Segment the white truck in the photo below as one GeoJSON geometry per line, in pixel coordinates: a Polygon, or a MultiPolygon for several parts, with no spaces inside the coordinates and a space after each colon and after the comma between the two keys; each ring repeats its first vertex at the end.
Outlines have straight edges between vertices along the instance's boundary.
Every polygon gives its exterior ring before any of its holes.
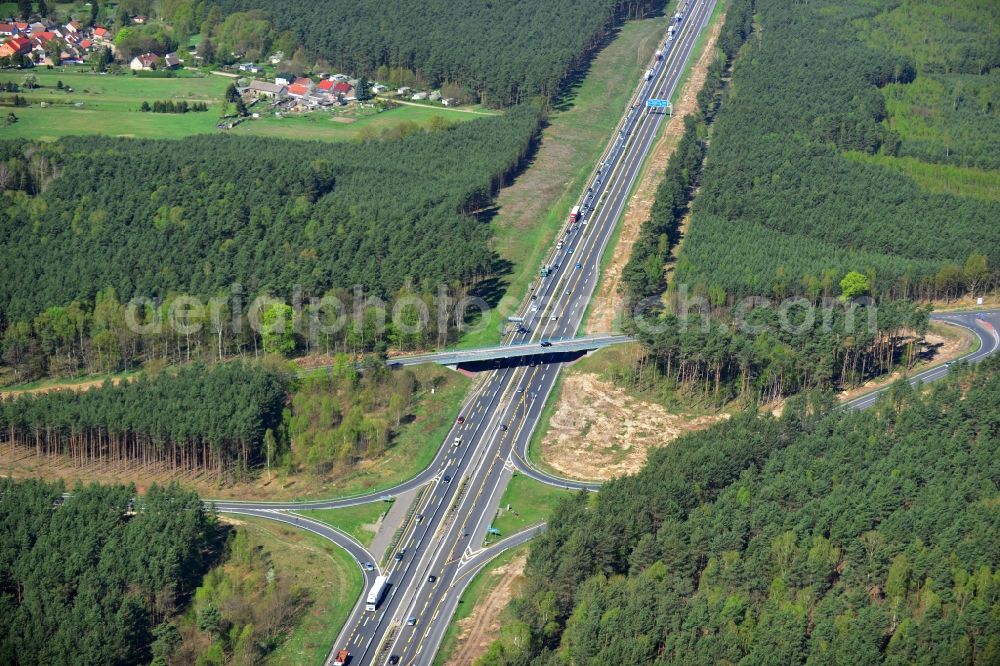
{"type": "Polygon", "coordinates": [[[374,612],[377,608],[385,592],[387,577],[382,575],[376,577],[374,582],[368,593],[365,610],[368,612],[374,612]]]}

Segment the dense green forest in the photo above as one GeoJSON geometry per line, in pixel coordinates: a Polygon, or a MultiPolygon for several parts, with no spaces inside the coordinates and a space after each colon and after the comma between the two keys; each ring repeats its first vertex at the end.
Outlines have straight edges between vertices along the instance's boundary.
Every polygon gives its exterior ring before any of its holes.
{"type": "Polygon", "coordinates": [[[44,145],[0,144],[0,324],[5,328],[4,359],[23,379],[42,372],[129,367],[147,358],[191,359],[193,345],[219,357],[258,349],[259,337],[250,330],[246,311],[256,296],[268,294],[308,307],[312,298],[334,295],[343,303],[345,319],[338,329],[310,325],[336,322],[337,310],[303,314],[300,341],[305,349],[367,351],[382,343],[411,347],[440,344],[454,334],[456,318],[440,319],[433,304],[425,327],[413,333],[378,327],[376,320],[402,295],[429,303],[445,285],[454,304],[480,281],[502,269],[490,248],[491,229],[474,215],[488,204],[508,173],[517,168],[528,153],[540,121],[538,107],[528,105],[491,117],[397,140],[338,145],[226,136],[201,137],[167,142],[75,137],[44,145]],[[217,299],[217,304],[183,320],[201,329],[154,325],[169,318],[171,303],[183,294],[217,299]],[[137,336],[122,305],[136,296],[153,300],[136,315],[146,332],[137,336]],[[380,298],[389,305],[369,305],[368,297],[380,298]],[[363,288],[363,298],[355,298],[354,286],[363,288]]]}
{"type": "Polygon", "coordinates": [[[281,376],[256,365],[233,362],[206,367],[195,363],[172,373],[166,372],[112,385],[109,379],[102,388],[85,391],[61,391],[19,395],[0,401],[0,438],[41,455],[62,456],[77,465],[96,462],[124,471],[138,465],[172,472],[209,470],[221,477],[235,471],[242,472],[277,452],[265,449],[281,426],[286,384],[281,376]]]}
{"type": "Polygon", "coordinates": [[[880,13],[859,22],[862,36],[870,45],[914,59],[917,76],[912,83],[890,84],[883,89],[889,125],[899,136],[900,142],[896,154],[930,162],[1000,170],[1000,133],[996,130],[1000,117],[1000,22],[1000,5],[989,0],[963,0],[956,2],[941,0],[900,0],[883,7],[880,13]]]}
{"type": "Polygon", "coordinates": [[[67,498],[63,484],[31,480],[17,482],[0,478],[0,661],[6,664],[147,664],[171,637],[169,620],[199,583],[218,550],[213,518],[204,511],[199,497],[176,486],[153,487],[141,498],[131,486],[91,486],[74,488],[67,498]]]}
{"type": "Polygon", "coordinates": [[[1000,517],[997,484],[1000,473],[1000,362],[994,358],[975,368],[958,368],[949,379],[919,390],[897,384],[877,408],[860,413],[835,409],[830,395],[793,397],[780,418],[748,413],[654,451],[642,472],[607,483],[599,495],[582,494],[562,504],[532,548],[523,596],[512,603],[518,621],[507,624],[480,664],[952,663],[993,664],[1000,660],[1000,517]]]}
{"type": "Polygon", "coordinates": [[[280,12],[273,11],[273,3],[266,0],[210,0],[206,3],[208,31],[203,23],[202,31],[216,40],[212,53],[266,54],[276,42],[290,56],[295,44],[300,42],[311,56],[323,58],[337,69],[394,83],[404,82],[403,73],[429,85],[450,85],[491,106],[518,104],[536,96],[553,97],[566,78],[584,69],[593,51],[606,40],[621,19],[646,15],[663,7],[663,0],[583,0],[567,3],[556,0],[507,0],[487,4],[478,0],[423,0],[419,2],[387,3],[376,0],[299,0],[283,3],[280,12]]]}
{"type": "MultiPolygon", "coordinates": [[[[898,298],[947,298],[992,287],[997,283],[997,257],[990,256],[1000,244],[1000,203],[945,194],[929,194],[900,172],[845,157],[842,150],[896,155],[901,145],[900,135],[886,124],[887,104],[880,87],[908,85],[917,75],[914,56],[860,38],[857,27],[898,5],[847,0],[801,3],[788,0],[758,2],[756,19],[761,27],[735,64],[732,88],[714,124],[709,154],[693,209],[693,216],[676,269],[675,280],[726,303],[748,295],[782,296],[809,292],[830,273],[838,278],[853,270],[869,275],[872,296],[898,298]]],[[[995,119],[987,136],[997,136],[995,119]]],[[[978,36],[991,28],[976,25],[978,36]]],[[[980,145],[988,147],[993,139],[983,138],[980,145]]]]}

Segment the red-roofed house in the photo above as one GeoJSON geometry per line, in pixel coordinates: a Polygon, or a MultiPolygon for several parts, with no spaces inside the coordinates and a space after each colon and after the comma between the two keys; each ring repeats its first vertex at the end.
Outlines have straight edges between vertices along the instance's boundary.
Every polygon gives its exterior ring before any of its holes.
{"type": "Polygon", "coordinates": [[[40,40],[40,43],[46,43],[57,37],[56,33],[49,31],[44,31],[33,34],[34,39],[40,40]]]}
{"type": "Polygon", "coordinates": [[[0,45],[0,57],[11,57],[19,53],[26,54],[31,51],[31,41],[22,37],[15,37],[0,45]]]}
{"type": "Polygon", "coordinates": [[[30,27],[28,23],[24,22],[14,22],[14,26],[19,33],[23,33],[28,32],[30,27]]]}
{"type": "Polygon", "coordinates": [[[94,44],[94,42],[90,39],[83,39],[80,43],[80,47],[86,49],[90,49],[94,44]]]}
{"type": "Polygon", "coordinates": [[[111,36],[109,31],[105,28],[101,27],[96,27],[93,31],[94,40],[101,41],[109,40],[111,36]]]}
{"type": "Polygon", "coordinates": [[[291,83],[294,85],[299,85],[304,86],[307,90],[312,91],[315,87],[315,83],[310,79],[306,77],[301,77],[296,79],[291,83]]]}
{"type": "Polygon", "coordinates": [[[335,82],[331,79],[325,79],[318,84],[318,89],[325,92],[328,92],[332,90],[335,84],[335,82]]]}
{"type": "Polygon", "coordinates": [[[332,91],[338,94],[347,95],[353,92],[353,88],[349,83],[345,82],[338,82],[332,87],[332,91]]]}
{"type": "Polygon", "coordinates": [[[147,53],[134,57],[130,63],[130,68],[135,71],[144,70],[152,70],[156,68],[157,56],[151,53],[147,53]]]}
{"type": "Polygon", "coordinates": [[[302,84],[294,83],[289,85],[287,89],[288,94],[293,97],[302,97],[306,96],[309,92],[308,87],[302,84]]]}
{"type": "Polygon", "coordinates": [[[79,32],[80,28],[80,24],[75,20],[71,20],[65,27],[68,32],[75,33],[79,32]]]}
{"type": "Polygon", "coordinates": [[[0,23],[0,36],[12,36],[15,30],[15,26],[11,23],[0,23]]]}

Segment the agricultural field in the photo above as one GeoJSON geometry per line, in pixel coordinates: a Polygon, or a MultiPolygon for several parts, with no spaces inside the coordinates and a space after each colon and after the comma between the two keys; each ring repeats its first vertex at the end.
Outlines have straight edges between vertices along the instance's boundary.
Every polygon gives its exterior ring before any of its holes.
{"type": "Polygon", "coordinates": [[[443,107],[401,105],[394,108],[379,112],[344,114],[322,111],[300,114],[286,114],[279,117],[272,114],[240,124],[232,130],[232,134],[262,136],[299,140],[317,140],[330,141],[361,140],[403,135],[420,129],[435,128],[476,119],[483,116],[465,111],[443,107]]]}
{"type": "MultiPolygon", "coordinates": [[[[195,134],[215,132],[224,91],[230,82],[229,78],[214,76],[178,76],[171,78],[160,78],[81,72],[64,68],[51,70],[39,69],[29,72],[37,78],[39,88],[20,92],[32,105],[12,109],[18,118],[17,122],[2,129],[1,137],[49,141],[68,135],[103,135],[145,138],[179,138],[195,134]],[[181,114],[140,112],[142,101],[207,102],[209,111],[181,114]],[[64,85],[63,91],[57,88],[59,81],[64,85]]],[[[12,81],[20,85],[27,73],[16,71],[0,72],[0,81],[12,81]]]]}

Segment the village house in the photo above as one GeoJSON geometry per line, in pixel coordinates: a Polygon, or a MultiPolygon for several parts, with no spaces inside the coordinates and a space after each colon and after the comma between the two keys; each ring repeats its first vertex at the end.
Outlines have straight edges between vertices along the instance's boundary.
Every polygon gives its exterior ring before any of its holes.
{"type": "Polygon", "coordinates": [[[353,96],[354,94],[354,89],[349,83],[345,82],[337,82],[332,88],[332,93],[346,97],[353,96]]]}
{"type": "Polygon", "coordinates": [[[299,98],[305,97],[310,92],[308,87],[302,84],[297,83],[293,83],[287,87],[287,92],[290,97],[299,98]]]}
{"type": "Polygon", "coordinates": [[[454,98],[446,98],[442,100],[442,104],[447,107],[453,107],[459,105],[459,101],[454,98]]]}
{"type": "Polygon", "coordinates": [[[0,22],[0,36],[13,36],[15,32],[15,26],[11,23],[4,23],[0,22]]]}
{"type": "Polygon", "coordinates": [[[93,39],[97,42],[102,42],[110,41],[111,37],[111,33],[106,28],[98,27],[93,30],[93,39]]]}
{"type": "Polygon", "coordinates": [[[12,57],[18,54],[29,54],[32,48],[32,41],[26,38],[18,36],[8,40],[4,44],[0,45],[0,57],[12,57]]]}
{"type": "Polygon", "coordinates": [[[299,77],[294,80],[291,85],[300,86],[305,87],[307,91],[311,92],[315,89],[316,85],[310,78],[306,77],[299,77]]]}
{"type": "Polygon", "coordinates": [[[180,67],[181,61],[178,57],[176,53],[167,53],[164,57],[164,62],[165,66],[169,69],[175,69],[180,67]]]}
{"type": "Polygon", "coordinates": [[[65,30],[70,33],[79,33],[81,28],[79,23],[75,20],[71,20],[70,22],[65,25],[65,30]]]}
{"type": "Polygon", "coordinates": [[[250,96],[256,99],[260,98],[277,99],[281,99],[285,97],[288,91],[285,85],[258,80],[253,80],[247,89],[250,96]]]}
{"type": "Polygon", "coordinates": [[[158,58],[155,54],[149,53],[135,56],[130,63],[130,69],[134,71],[147,71],[156,69],[156,65],[158,58]]]}

